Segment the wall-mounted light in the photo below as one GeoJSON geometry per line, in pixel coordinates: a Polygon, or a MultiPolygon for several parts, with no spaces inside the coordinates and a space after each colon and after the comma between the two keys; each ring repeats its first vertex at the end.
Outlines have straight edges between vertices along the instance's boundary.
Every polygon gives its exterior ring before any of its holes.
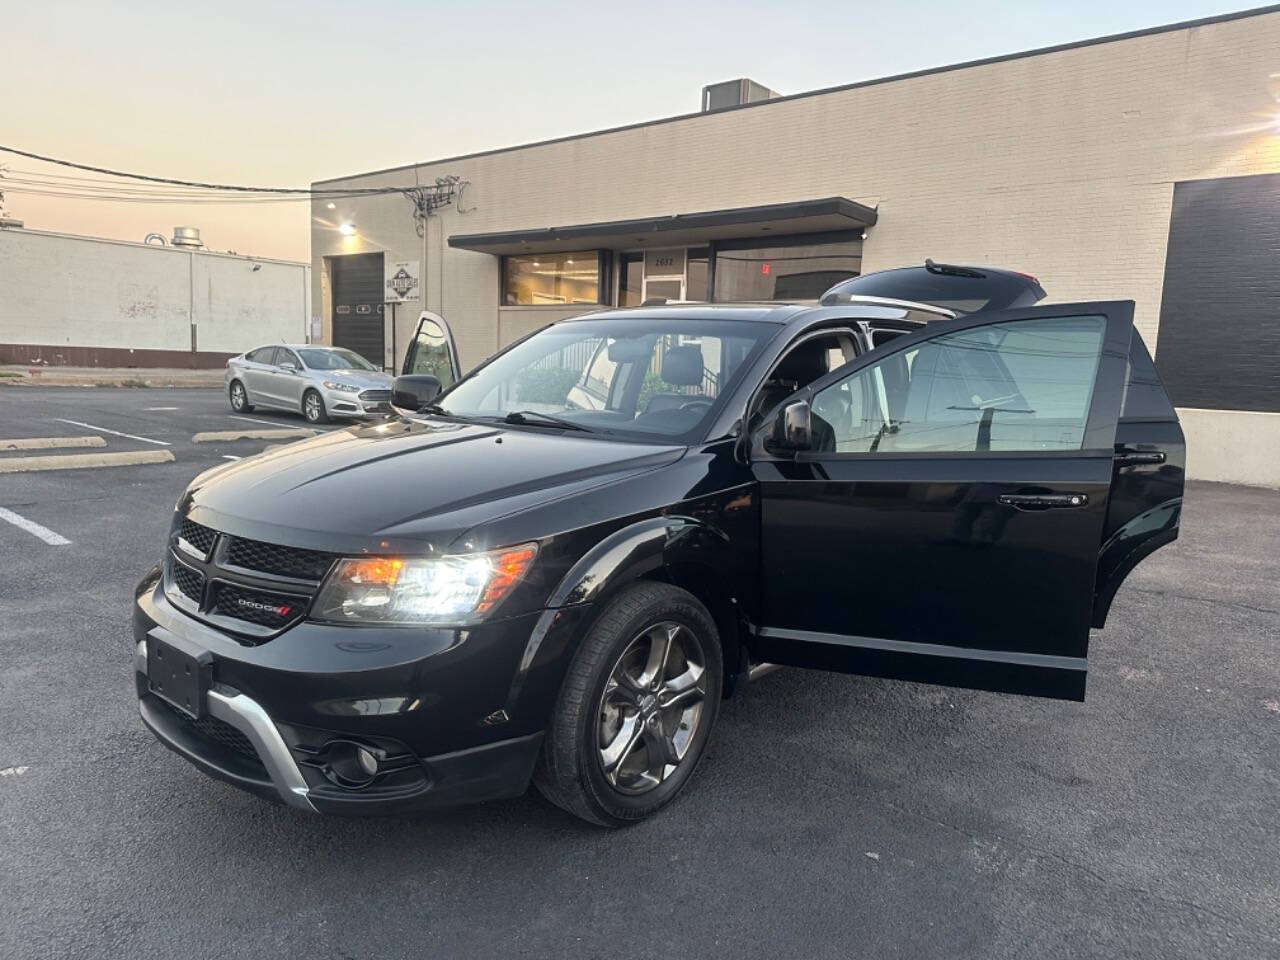
{"type": "Polygon", "coordinates": [[[326,208],[332,210],[336,209],[336,204],[333,202],[328,202],[326,206],[328,207],[326,208]]]}
{"type": "Polygon", "coordinates": [[[339,232],[344,236],[353,236],[356,231],[353,225],[349,222],[341,223],[338,228],[339,232]]]}

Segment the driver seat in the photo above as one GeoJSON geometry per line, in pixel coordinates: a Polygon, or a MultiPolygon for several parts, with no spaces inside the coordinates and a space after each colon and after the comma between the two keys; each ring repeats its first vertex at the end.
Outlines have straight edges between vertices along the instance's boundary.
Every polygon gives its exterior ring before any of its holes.
{"type": "MultiPolygon", "coordinates": [[[[697,344],[686,344],[670,348],[663,355],[659,379],[672,386],[702,386],[705,366],[701,346],[697,344]]],[[[697,400],[708,400],[702,393],[663,392],[654,394],[646,404],[644,412],[649,413],[680,408],[684,404],[697,400]]]]}

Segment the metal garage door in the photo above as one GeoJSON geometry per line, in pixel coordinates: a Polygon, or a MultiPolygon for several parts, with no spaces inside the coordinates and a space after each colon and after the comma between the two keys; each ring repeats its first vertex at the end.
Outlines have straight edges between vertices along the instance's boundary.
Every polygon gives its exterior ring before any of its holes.
{"type": "Polygon", "coordinates": [[[353,350],[382,370],[384,364],[383,279],[383,253],[334,256],[331,261],[333,315],[332,320],[333,344],[353,350]]]}

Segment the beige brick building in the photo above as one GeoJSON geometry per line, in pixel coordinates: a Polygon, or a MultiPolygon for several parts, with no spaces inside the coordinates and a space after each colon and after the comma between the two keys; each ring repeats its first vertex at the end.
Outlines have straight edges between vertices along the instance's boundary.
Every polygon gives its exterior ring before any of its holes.
{"type": "Polygon", "coordinates": [[[532,329],[567,315],[656,295],[702,299],[810,296],[831,277],[935,260],[1005,266],[1037,275],[1052,300],[1134,299],[1138,324],[1184,417],[1192,476],[1280,485],[1280,7],[1260,10],[533,144],[326,181],[323,189],[405,185],[458,176],[467,184],[454,201],[416,225],[408,199],[394,194],[314,203],[312,232],[313,296],[326,339],[351,340],[360,317],[388,367],[398,364],[421,307],[442,313],[451,322],[466,367],[532,329]],[[359,298],[375,299],[377,283],[356,280],[359,262],[381,275],[381,258],[345,259],[369,253],[421,263],[422,301],[399,309],[397,329],[359,298]]]}

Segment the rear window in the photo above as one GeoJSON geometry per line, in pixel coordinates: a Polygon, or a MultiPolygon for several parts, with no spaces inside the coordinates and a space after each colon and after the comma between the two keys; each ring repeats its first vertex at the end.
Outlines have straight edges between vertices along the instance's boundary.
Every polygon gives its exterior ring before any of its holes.
{"type": "Polygon", "coordinates": [[[964,268],[964,274],[937,272],[922,266],[880,271],[851,279],[832,287],[821,299],[822,305],[836,305],[856,297],[867,296],[883,297],[936,305],[961,313],[968,313],[1033,305],[1045,296],[1044,291],[1033,278],[1011,272],[964,268]]]}

